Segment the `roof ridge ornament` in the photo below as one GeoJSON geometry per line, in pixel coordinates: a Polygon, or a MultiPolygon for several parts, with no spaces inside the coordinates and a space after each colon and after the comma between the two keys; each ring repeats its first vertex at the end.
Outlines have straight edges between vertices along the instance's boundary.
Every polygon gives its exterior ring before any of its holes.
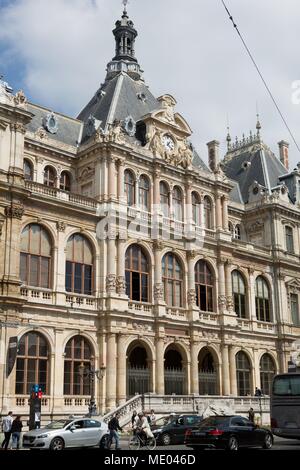
{"type": "Polygon", "coordinates": [[[122,0],[122,3],[124,7],[123,14],[123,16],[127,16],[127,6],[129,2],[128,0],[122,0]]]}

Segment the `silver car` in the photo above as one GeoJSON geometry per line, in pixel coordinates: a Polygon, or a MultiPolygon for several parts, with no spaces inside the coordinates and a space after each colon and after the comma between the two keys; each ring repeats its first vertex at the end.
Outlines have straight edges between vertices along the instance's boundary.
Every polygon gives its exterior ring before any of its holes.
{"type": "Polygon", "coordinates": [[[23,439],[23,448],[39,449],[62,450],[66,448],[87,447],[97,446],[101,448],[106,448],[107,440],[109,436],[108,427],[106,423],[90,418],[80,418],[76,419],[71,419],[55,421],[40,429],[35,429],[24,434],[23,439]]]}

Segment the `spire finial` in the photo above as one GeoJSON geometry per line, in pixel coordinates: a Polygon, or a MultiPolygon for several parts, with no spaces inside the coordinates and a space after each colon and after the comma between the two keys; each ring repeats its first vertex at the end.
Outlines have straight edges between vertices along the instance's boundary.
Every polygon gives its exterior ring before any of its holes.
{"type": "Polygon", "coordinates": [[[127,4],[129,3],[128,0],[122,0],[122,3],[124,7],[123,15],[127,15],[127,4]]]}
{"type": "Polygon", "coordinates": [[[227,135],[226,139],[227,143],[227,149],[230,150],[231,148],[231,142],[230,129],[228,125],[227,127],[227,135]]]}
{"type": "Polygon", "coordinates": [[[259,119],[259,115],[257,112],[257,124],[256,122],[257,135],[259,138],[260,134],[261,126],[259,119]]]}

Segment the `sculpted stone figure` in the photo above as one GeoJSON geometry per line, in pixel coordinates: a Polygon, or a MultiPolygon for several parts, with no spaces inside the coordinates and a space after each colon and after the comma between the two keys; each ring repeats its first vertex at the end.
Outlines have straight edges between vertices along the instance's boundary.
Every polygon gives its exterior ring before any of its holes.
{"type": "Polygon", "coordinates": [[[121,123],[120,121],[116,120],[109,126],[108,136],[109,140],[115,142],[115,143],[119,143],[123,142],[122,134],[123,134],[121,123]]]}
{"type": "Polygon", "coordinates": [[[162,132],[157,129],[156,128],[153,136],[149,144],[149,148],[153,153],[155,157],[161,157],[164,153],[164,151],[162,143],[162,132]]]}

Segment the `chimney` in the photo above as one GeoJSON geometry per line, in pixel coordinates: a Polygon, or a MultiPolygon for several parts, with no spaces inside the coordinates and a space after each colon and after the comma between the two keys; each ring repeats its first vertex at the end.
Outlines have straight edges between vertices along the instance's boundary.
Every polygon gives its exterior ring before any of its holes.
{"type": "Polygon", "coordinates": [[[288,142],[282,140],[278,143],[279,147],[280,160],[287,170],[289,169],[289,155],[288,151],[289,147],[289,143],[286,143],[288,142]]]}
{"type": "Polygon", "coordinates": [[[208,157],[209,167],[212,171],[216,171],[219,164],[219,147],[220,143],[218,141],[214,140],[208,143],[207,142],[208,150],[208,157]]]}

